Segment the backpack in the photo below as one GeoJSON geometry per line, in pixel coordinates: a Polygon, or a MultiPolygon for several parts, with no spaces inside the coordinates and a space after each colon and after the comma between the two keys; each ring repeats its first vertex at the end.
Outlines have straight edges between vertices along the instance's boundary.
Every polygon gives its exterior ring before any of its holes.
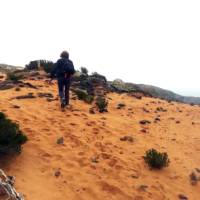
{"type": "Polygon", "coordinates": [[[62,74],[73,75],[75,72],[74,66],[72,61],[70,60],[65,59],[64,62],[63,66],[61,67],[62,69],[61,68],[62,74]]]}

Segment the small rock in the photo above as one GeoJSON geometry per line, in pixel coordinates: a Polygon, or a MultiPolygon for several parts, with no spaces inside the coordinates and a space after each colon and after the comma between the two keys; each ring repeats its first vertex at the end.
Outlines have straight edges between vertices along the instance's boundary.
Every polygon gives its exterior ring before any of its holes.
{"type": "Polygon", "coordinates": [[[57,144],[64,144],[64,139],[65,138],[61,137],[57,139],[57,144]]]}
{"type": "Polygon", "coordinates": [[[22,89],[20,87],[16,87],[15,90],[16,91],[20,91],[22,89]]]}
{"type": "Polygon", "coordinates": [[[191,185],[197,185],[198,179],[195,173],[196,172],[192,172],[190,175],[190,179],[191,185]]]}
{"type": "Polygon", "coordinates": [[[124,136],[119,139],[122,141],[126,141],[133,142],[134,140],[132,136],[124,136]]]}
{"type": "Polygon", "coordinates": [[[18,109],[21,107],[17,105],[13,105],[13,108],[18,109]]]}
{"type": "Polygon", "coordinates": [[[147,113],[151,112],[145,108],[143,108],[143,111],[147,113]]]}
{"type": "Polygon", "coordinates": [[[156,121],[161,121],[160,118],[156,117],[155,120],[156,121]]]}
{"type": "Polygon", "coordinates": [[[141,120],[139,123],[143,125],[152,123],[148,120],[141,120]]]}
{"type": "Polygon", "coordinates": [[[51,102],[55,100],[52,98],[49,98],[45,99],[49,102],[51,102]]]}
{"type": "Polygon", "coordinates": [[[126,105],[124,103],[120,103],[117,105],[117,109],[121,109],[125,107],[126,105]]]}
{"type": "Polygon", "coordinates": [[[58,170],[57,170],[54,175],[56,176],[54,177],[59,177],[61,174],[62,173],[58,170]]]}
{"type": "Polygon", "coordinates": [[[200,173],[200,169],[199,168],[195,168],[195,170],[199,173],[200,173]]]}
{"type": "Polygon", "coordinates": [[[139,130],[144,133],[147,133],[147,131],[148,130],[144,129],[139,130]]]}
{"type": "Polygon", "coordinates": [[[53,98],[53,95],[50,93],[41,93],[41,92],[37,94],[39,96],[37,97],[43,98],[44,97],[49,98],[53,98]]]}
{"type": "Polygon", "coordinates": [[[139,175],[137,174],[132,174],[131,177],[135,179],[138,179],[139,177],[139,175]]]}
{"type": "Polygon", "coordinates": [[[91,114],[95,114],[94,108],[93,107],[89,109],[89,113],[91,114]]]}
{"type": "Polygon", "coordinates": [[[179,194],[178,196],[180,200],[188,200],[188,197],[182,194],[179,194]]]}
{"type": "Polygon", "coordinates": [[[140,185],[138,188],[139,191],[147,191],[145,190],[149,187],[146,185],[140,185]]]}
{"type": "Polygon", "coordinates": [[[161,112],[167,112],[167,110],[161,107],[157,107],[156,110],[156,111],[161,112]]]}
{"type": "Polygon", "coordinates": [[[28,99],[37,98],[32,94],[34,93],[28,93],[27,95],[17,96],[16,99],[28,99]]]}
{"type": "Polygon", "coordinates": [[[96,163],[100,162],[98,161],[98,157],[94,156],[91,158],[91,162],[96,163]]]}

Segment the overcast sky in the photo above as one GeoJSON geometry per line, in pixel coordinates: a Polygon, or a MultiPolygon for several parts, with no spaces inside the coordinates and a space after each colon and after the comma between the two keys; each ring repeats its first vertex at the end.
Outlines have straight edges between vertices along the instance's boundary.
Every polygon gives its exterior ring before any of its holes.
{"type": "Polygon", "coordinates": [[[4,63],[23,66],[31,60],[40,59],[45,59],[56,61],[59,57],[60,52],[65,49],[69,51],[72,60],[77,68],[81,66],[87,67],[91,73],[96,71],[105,75],[110,80],[117,78],[131,82],[149,84],[172,90],[181,94],[188,95],[200,96],[200,1],[188,0],[100,0],[0,0],[0,63],[4,63]]]}

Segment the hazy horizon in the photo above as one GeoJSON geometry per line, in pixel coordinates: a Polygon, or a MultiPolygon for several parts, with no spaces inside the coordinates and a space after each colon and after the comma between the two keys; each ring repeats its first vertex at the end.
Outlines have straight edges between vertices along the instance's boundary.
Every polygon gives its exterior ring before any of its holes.
{"type": "Polygon", "coordinates": [[[65,49],[69,51],[71,57],[77,69],[83,66],[89,69],[90,73],[96,71],[104,75],[110,80],[118,78],[128,82],[148,84],[167,89],[182,95],[193,96],[200,96],[199,80],[200,54],[200,29],[199,25],[200,19],[200,1],[170,0],[166,2],[157,0],[148,1],[146,0],[139,1],[129,0],[100,0],[87,0],[83,1],[79,0],[51,0],[53,1],[25,0],[7,0],[0,3],[1,8],[0,17],[0,25],[1,29],[0,38],[0,63],[23,66],[32,60],[43,59],[51,60],[55,62],[59,57],[60,52],[65,49]]]}

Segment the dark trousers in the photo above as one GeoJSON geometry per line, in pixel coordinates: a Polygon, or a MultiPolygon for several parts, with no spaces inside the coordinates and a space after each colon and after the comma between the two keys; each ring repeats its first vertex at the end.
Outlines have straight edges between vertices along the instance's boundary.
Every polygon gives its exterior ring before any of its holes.
{"type": "Polygon", "coordinates": [[[69,104],[69,95],[70,83],[70,81],[71,83],[70,78],[58,78],[58,87],[60,99],[61,103],[63,103],[67,105],[69,104]]]}

